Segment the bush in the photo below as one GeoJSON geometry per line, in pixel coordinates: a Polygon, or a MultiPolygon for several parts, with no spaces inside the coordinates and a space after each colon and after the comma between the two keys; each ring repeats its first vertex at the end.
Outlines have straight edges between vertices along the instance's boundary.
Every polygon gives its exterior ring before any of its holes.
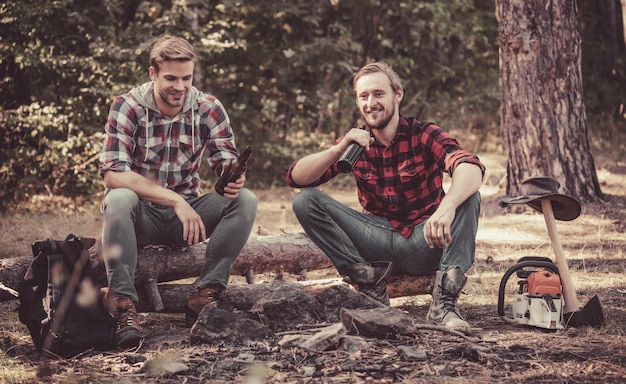
{"type": "Polygon", "coordinates": [[[98,158],[104,133],[97,133],[90,135],[68,123],[68,114],[61,108],[53,105],[43,106],[37,102],[14,110],[0,110],[0,135],[3,149],[0,153],[0,179],[2,183],[0,190],[0,210],[5,210],[11,205],[17,205],[38,194],[46,194],[75,197],[80,196],[91,196],[102,190],[98,175],[98,158]]]}

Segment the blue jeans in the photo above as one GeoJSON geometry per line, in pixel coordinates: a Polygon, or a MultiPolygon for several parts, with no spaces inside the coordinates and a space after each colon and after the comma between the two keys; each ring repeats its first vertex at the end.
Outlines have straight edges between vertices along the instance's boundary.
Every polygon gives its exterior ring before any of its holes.
{"type": "MultiPolygon", "coordinates": [[[[120,188],[109,190],[102,205],[102,211],[104,218],[102,237],[103,254],[106,267],[109,291],[118,296],[130,297],[134,302],[138,300],[134,279],[139,247],[150,245],[163,245],[171,247],[184,247],[188,244],[182,237],[182,224],[172,208],[156,205],[140,199],[138,195],[130,189],[120,188]]],[[[231,268],[248,239],[256,216],[258,201],[256,196],[249,189],[242,189],[237,199],[231,200],[216,193],[210,193],[187,201],[202,218],[209,239],[206,249],[206,261],[193,286],[198,290],[217,284],[226,288],[231,268]]]]}
{"type": "Polygon", "coordinates": [[[445,248],[429,248],[423,233],[425,222],[416,225],[410,237],[406,238],[394,229],[386,218],[357,211],[339,202],[328,195],[314,188],[305,188],[294,198],[293,209],[300,223],[309,237],[331,260],[341,275],[345,275],[347,266],[357,263],[368,263],[378,261],[393,261],[392,274],[405,273],[416,275],[430,274],[438,270],[444,271],[457,266],[465,272],[470,268],[474,261],[475,245],[481,199],[478,191],[457,208],[456,215],[451,227],[452,243],[445,248]]]}

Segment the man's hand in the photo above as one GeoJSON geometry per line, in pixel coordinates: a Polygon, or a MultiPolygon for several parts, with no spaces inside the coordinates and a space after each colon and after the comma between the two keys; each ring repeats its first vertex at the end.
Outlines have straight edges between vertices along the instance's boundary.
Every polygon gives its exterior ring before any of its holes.
{"type": "Polygon", "coordinates": [[[427,221],[424,227],[424,232],[427,243],[431,249],[435,247],[444,248],[452,242],[451,233],[450,234],[451,225],[455,217],[456,211],[455,207],[450,206],[442,203],[429,219],[427,221]]]}
{"type": "Polygon", "coordinates": [[[236,199],[239,193],[244,186],[246,180],[245,175],[246,174],[242,174],[235,182],[229,182],[224,189],[224,196],[230,199],[236,199]]]}
{"type": "Polygon", "coordinates": [[[343,150],[345,150],[351,142],[357,142],[361,146],[365,148],[365,150],[369,150],[369,146],[376,140],[372,137],[368,131],[358,128],[352,128],[344,137],[343,141],[339,144],[344,146],[343,150]]]}
{"type": "Polygon", "coordinates": [[[457,167],[452,176],[452,182],[448,191],[441,201],[440,205],[428,220],[424,226],[424,233],[426,240],[431,248],[437,247],[444,248],[453,241],[450,234],[451,225],[455,217],[457,207],[459,206],[472,195],[477,192],[482,184],[482,172],[480,167],[474,164],[468,163],[461,163],[457,167]]]}
{"type": "Polygon", "coordinates": [[[182,200],[173,206],[174,211],[181,222],[183,226],[183,231],[182,235],[184,240],[190,245],[198,244],[206,239],[206,232],[204,224],[201,218],[195,210],[191,207],[187,201],[180,199],[182,200]]]}

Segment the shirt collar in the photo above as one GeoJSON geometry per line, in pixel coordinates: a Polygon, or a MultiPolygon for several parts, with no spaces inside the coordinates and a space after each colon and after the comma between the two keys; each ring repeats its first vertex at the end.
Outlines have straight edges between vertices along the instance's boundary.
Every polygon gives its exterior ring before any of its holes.
{"type": "MultiPolygon", "coordinates": [[[[398,127],[395,137],[391,140],[390,147],[392,147],[397,141],[407,139],[410,135],[410,131],[409,122],[407,118],[402,115],[399,116],[398,127]]],[[[381,146],[383,145],[376,140],[373,145],[381,146]]],[[[367,130],[372,131],[366,127],[367,130]]],[[[372,135],[374,138],[373,134],[372,135]]]]}

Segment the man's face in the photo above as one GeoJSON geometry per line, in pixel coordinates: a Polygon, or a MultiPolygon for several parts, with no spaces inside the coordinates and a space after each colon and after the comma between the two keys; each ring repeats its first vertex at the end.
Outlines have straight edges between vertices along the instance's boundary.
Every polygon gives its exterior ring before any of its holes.
{"type": "Polygon", "coordinates": [[[372,129],[383,129],[386,127],[397,112],[397,109],[402,98],[402,91],[394,92],[391,87],[390,82],[386,75],[380,72],[364,75],[358,79],[355,85],[356,95],[356,102],[366,125],[372,129]]]}
{"type": "Polygon", "coordinates": [[[159,73],[157,74],[154,68],[150,66],[150,75],[154,83],[154,87],[155,99],[160,110],[167,115],[172,116],[178,113],[182,109],[186,97],[191,87],[194,67],[193,61],[166,61],[161,64],[159,73]]]}

